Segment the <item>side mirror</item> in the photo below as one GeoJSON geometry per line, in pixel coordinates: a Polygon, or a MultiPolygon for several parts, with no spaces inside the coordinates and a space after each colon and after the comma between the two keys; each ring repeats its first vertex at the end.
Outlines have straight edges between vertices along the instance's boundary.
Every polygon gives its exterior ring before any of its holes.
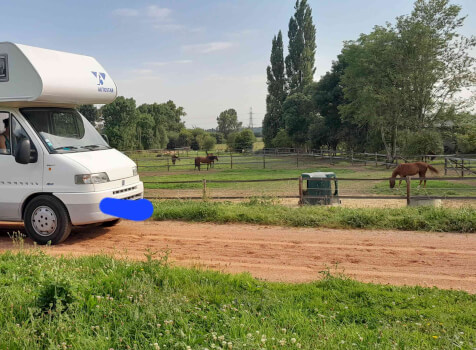
{"type": "Polygon", "coordinates": [[[107,135],[105,134],[101,134],[101,135],[103,138],[107,143],[109,146],[109,140],[107,135]]]}
{"type": "Polygon", "coordinates": [[[30,140],[25,138],[18,143],[16,151],[15,158],[16,162],[20,164],[29,164],[30,162],[31,150],[30,140]]]}

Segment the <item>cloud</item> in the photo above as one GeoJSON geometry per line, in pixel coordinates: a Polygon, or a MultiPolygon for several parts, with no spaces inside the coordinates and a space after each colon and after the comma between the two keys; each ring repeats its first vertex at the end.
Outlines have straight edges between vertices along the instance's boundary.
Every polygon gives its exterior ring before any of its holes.
{"type": "Polygon", "coordinates": [[[131,70],[131,73],[141,75],[149,74],[153,72],[153,70],[149,69],[135,69],[131,70]]]}
{"type": "Polygon", "coordinates": [[[112,11],[112,14],[117,17],[129,18],[131,19],[130,23],[137,23],[137,21],[150,25],[155,29],[165,32],[179,32],[179,31],[191,33],[196,33],[205,31],[203,27],[189,27],[176,21],[171,15],[172,11],[171,9],[154,5],[151,5],[146,7],[136,9],[134,8],[119,8],[112,11]]]}
{"type": "Polygon", "coordinates": [[[150,66],[162,66],[174,64],[188,64],[193,62],[194,61],[190,60],[185,59],[186,60],[163,61],[147,62],[146,62],[143,64],[150,66]]]}
{"type": "Polygon", "coordinates": [[[155,5],[151,5],[143,9],[125,8],[119,8],[112,11],[113,15],[123,17],[139,17],[146,18],[150,21],[156,22],[160,22],[169,20],[170,15],[172,12],[172,10],[168,8],[162,8],[155,5]]]}
{"type": "Polygon", "coordinates": [[[137,9],[127,8],[118,8],[113,11],[113,15],[117,16],[126,17],[135,17],[139,15],[139,11],[137,9]]]}
{"type": "Polygon", "coordinates": [[[168,32],[173,32],[183,30],[186,28],[182,25],[174,23],[168,23],[166,24],[154,24],[153,27],[161,31],[168,32]]]}
{"type": "Polygon", "coordinates": [[[170,9],[166,8],[161,8],[155,5],[151,5],[146,8],[146,13],[148,17],[161,21],[167,19],[170,15],[172,11],[170,9]]]}
{"type": "Polygon", "coordinates": [[[209,43],[200,44],[186,45],[182,46],[182,50],[187,52],[204,53],[204,54],[218,51],[225,50],[232,47],[234,43],[230,42],[211,42],[209,43]]]}

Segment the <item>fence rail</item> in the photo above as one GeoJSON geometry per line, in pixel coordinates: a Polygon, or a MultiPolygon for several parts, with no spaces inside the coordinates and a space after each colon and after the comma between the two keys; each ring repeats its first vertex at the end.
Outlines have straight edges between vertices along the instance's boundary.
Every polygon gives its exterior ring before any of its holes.
{"type": "MultiPolygon", "coordinates": [[[[158,185],[165,184],[202,184],[202,196],[158,196],[154,197],[146,196],[147,199],[202,199],[206,198],[213,199],[244,199],[254,197],[252,196],[214,196],[207,192],[207,184],[216,183],[253,183],[274,182],[297,181],[296,195],[279,195],[271,197],[284,198],[298,198],[302,201],[304,195],[303,182],[324,181],[334,182],[336,178],[312,178],[292,177],[290,178],[265,179],[227,180],[208,180],[204,179],[200,180],[182,181],[147,181],[143,184],[154,184],[158,185]]],[[[476,180],[476,177],[441,177],[423,178],[417,177],[393,178],[338,178],[337,181],[349,181],[353,182],[368,181],[380,181],[401,180],[406,182],[406,196],[376,195],[338,195],[338,199],[387,199],[406,200],[408,206],[415,200],[431,200],[435,199],[450,200],[476,200],[476,196],[450,196],[420,195],[412,195],[411,186],[411,181],[427,180],[427,182],[436,181],[465,181],[476,180]]],[[[449,190],[476,191],[476,188],[449,188],[449,190]]],[[[304,196],[309,199],[326,199],[330,196],[304,196]]],[[[436,188],[439,190],[445,190],[445,188],[436,188]]]]}

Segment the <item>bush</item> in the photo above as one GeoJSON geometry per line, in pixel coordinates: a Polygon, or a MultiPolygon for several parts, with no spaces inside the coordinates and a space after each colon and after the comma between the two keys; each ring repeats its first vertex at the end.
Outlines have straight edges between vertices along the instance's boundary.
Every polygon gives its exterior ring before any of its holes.
{"type": "Polygon", "coordinates": [[[412,132],[406,133],[404,137],[406,140],[402,141],[404,142],[403,152],[405,156],[410,156],[432,154],[443,154],[443,142],[441,134],[439,132],[431,130],[423,130],[419,132],[412,132]]]}
{"type": "Polygon", "coordinates": [[[253,143],[254,143],[256,139],[253,132],[249,129],[245,129],[238,133],[235,139],[235,147],[234,147],[236,151],[240,151],[242,152],[246,150],[252,150],[253,148],[253,143]]]}
{"type": "Polygon", "coordinates": [[[213,150],[216,144],[216,139],[212,136],[207,134],[197,138],[199,145],[201,150],[213,150]]]}
{"type": "Polygon", "coordinates": [[[279,130],[276,136],[273,140],[272,143],[273,147],[279,148],[283,148],[292,147],[292,141],[288,134],[287,134],[286,130],[282,129],[280,130],[279,130]]]}

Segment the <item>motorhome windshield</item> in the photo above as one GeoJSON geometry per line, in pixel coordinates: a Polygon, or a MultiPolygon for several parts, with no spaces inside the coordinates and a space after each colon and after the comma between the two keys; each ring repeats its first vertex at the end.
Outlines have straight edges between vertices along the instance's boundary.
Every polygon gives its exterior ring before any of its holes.
{"type": "Polygon", "coordinates": [[[110,148],[106,142],[96,130],[80,113],[73,109],[45,108],[22,108],[21,112],[38,134],[51,153],[66,153],[92,151],[101,150],[110,148]]]}

